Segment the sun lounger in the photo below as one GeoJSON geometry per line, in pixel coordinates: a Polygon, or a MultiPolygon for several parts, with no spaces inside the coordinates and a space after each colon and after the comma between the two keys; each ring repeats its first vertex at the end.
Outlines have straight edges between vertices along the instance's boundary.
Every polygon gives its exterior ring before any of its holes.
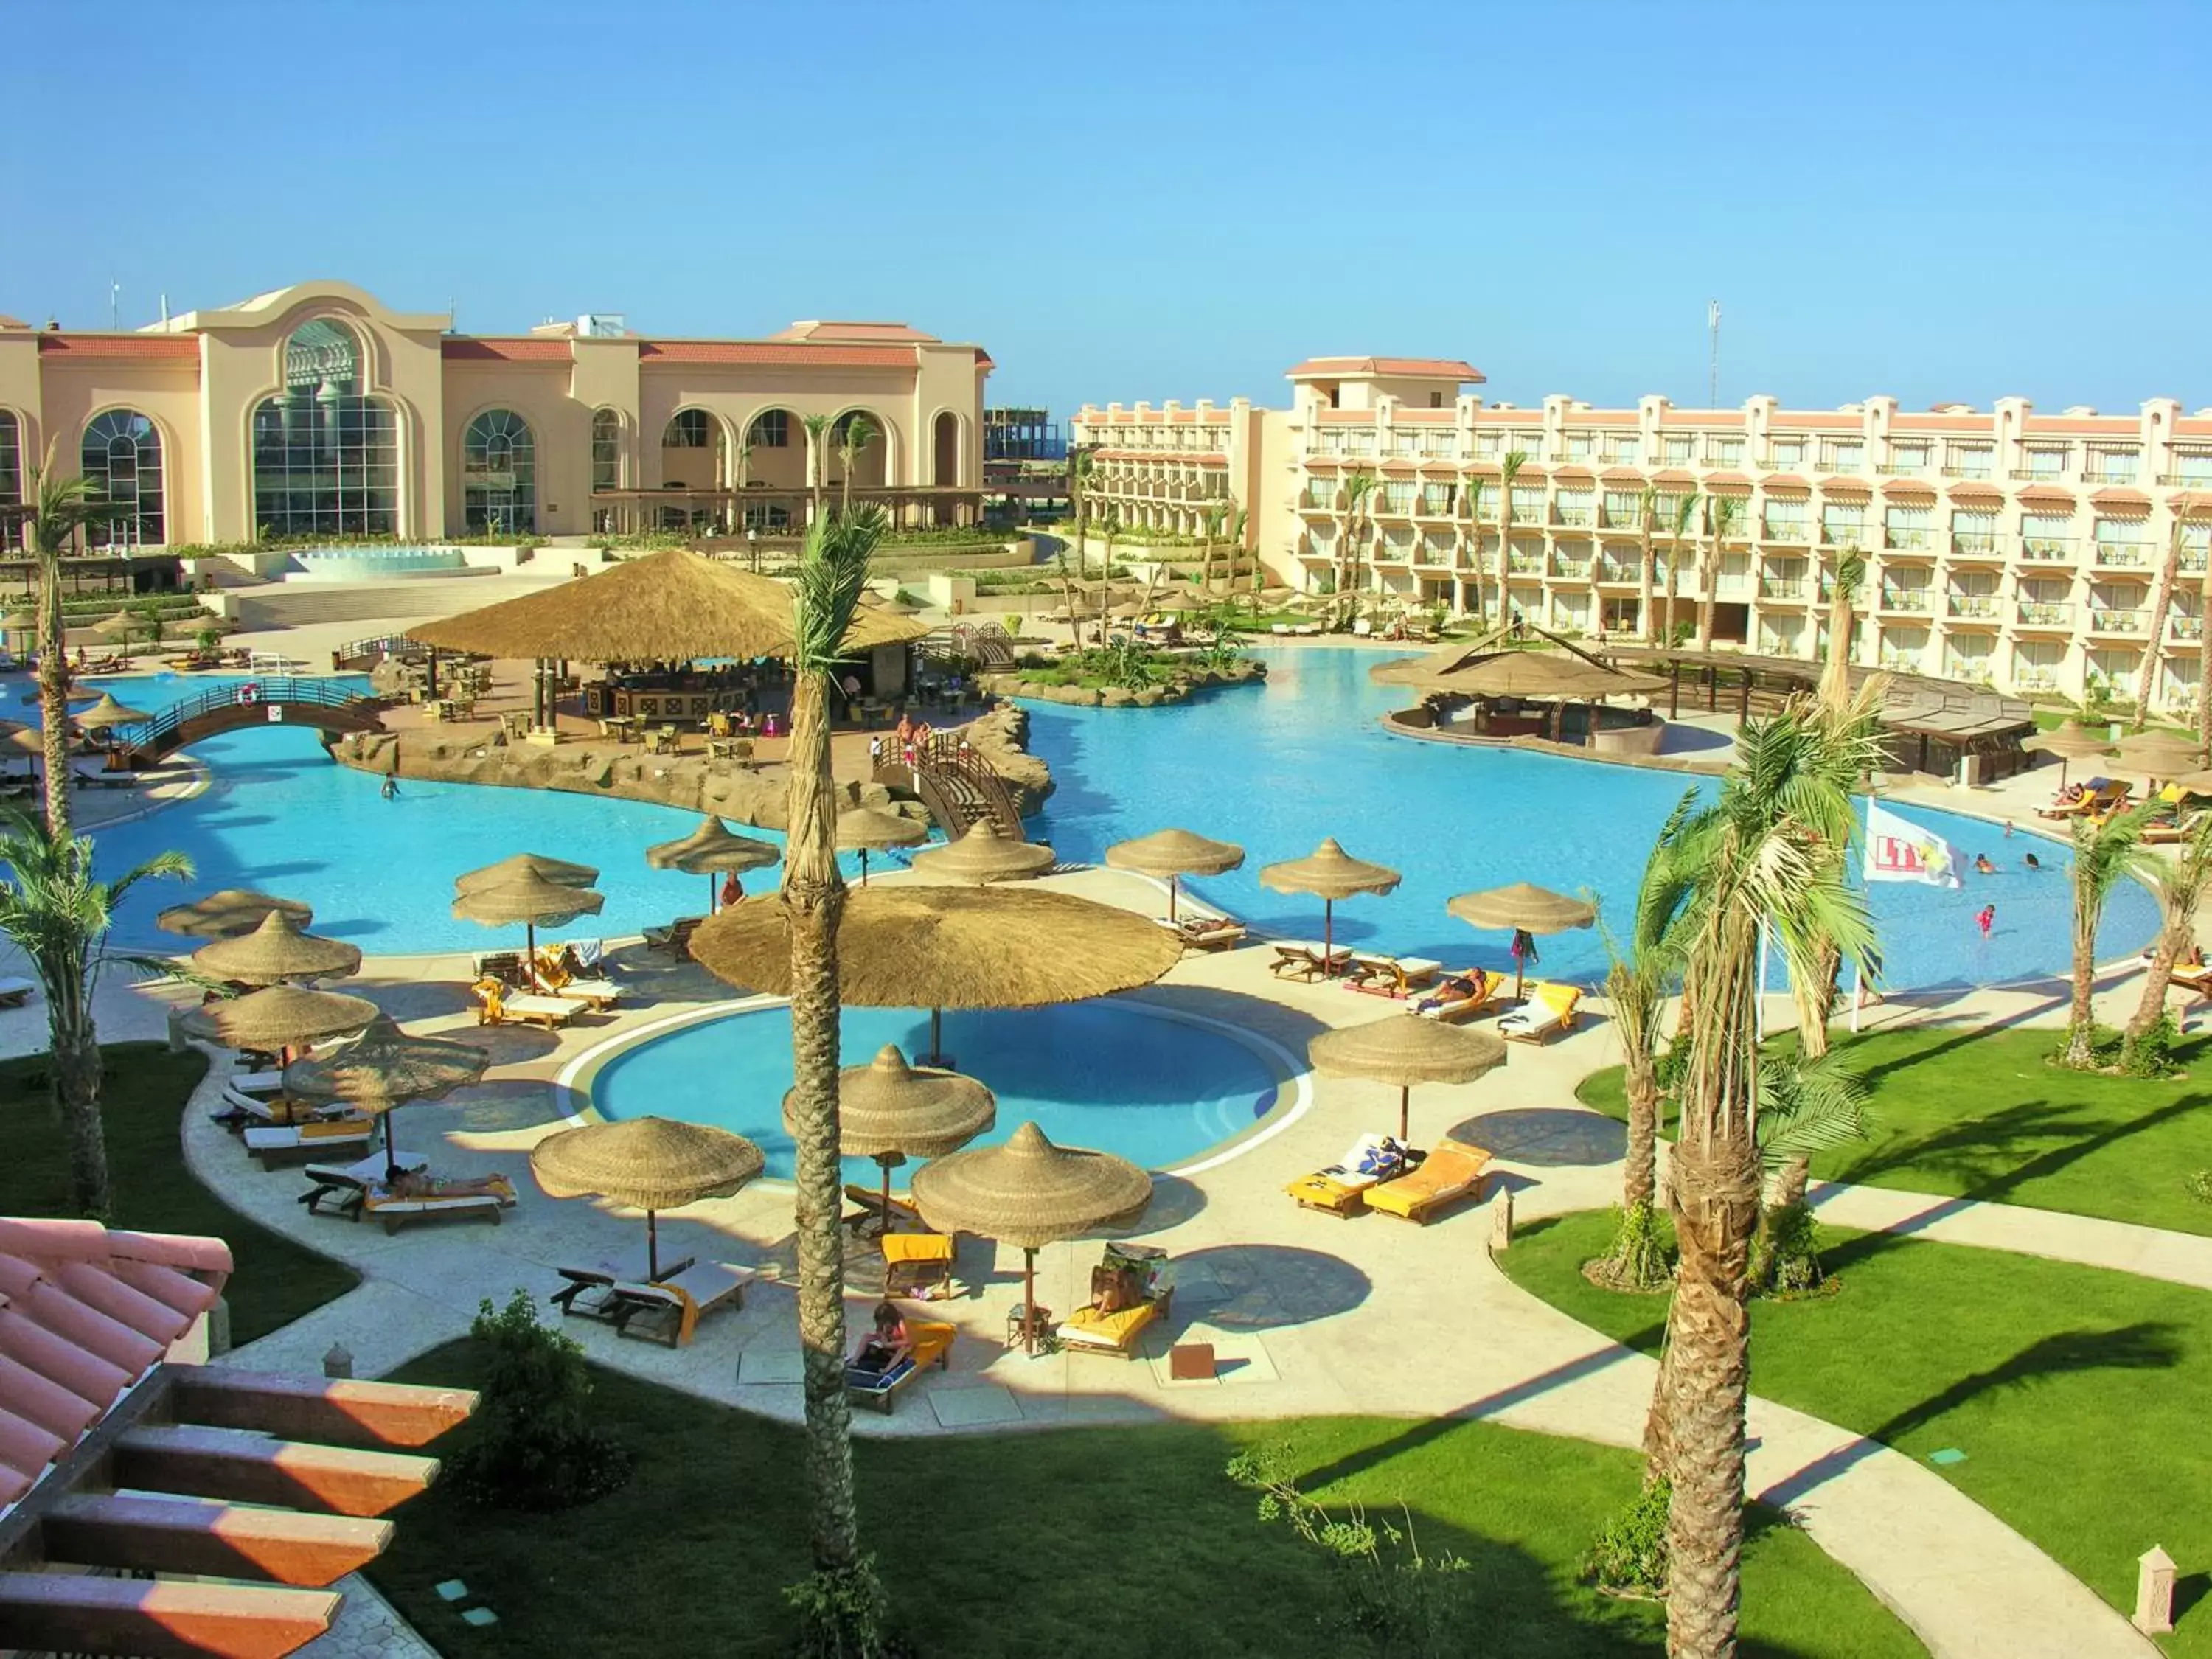
{"type": "Polygon", "coordinates": [[[895,1364],[880,1372],[848,1365],[845,1377],[849,1401],[886,1415],[892,1411],[897,1395],[930,1368],[945,1370],[957,1338],[956,1328],[948,1323],[932,1322],[907,1322],[911,1352],[895,1364]]]}
{"type": "Polygon", "coordinates": [[[957,1243],[953,1236],[930,1231],[884,1232],[879,1240],[885,1264],[885,1295],[911,1295],[933,1301],[952,1294],[952,1272],[957,1258],[957,1243]]]}
{"type": "Polygon", "coordinates": [[[27,979],[11,976],[0,978],[0,1008],[21,1007],[39,988],[35,981],[27,979]]]}
{"type": "Polygon", "coordinates": [[[125,770],[89,772],[74,767],[71,770],[71,781],[82,787],[136,787],[141,781],[136,775],[125,770]]]}
{"type": "Polygon", "coordinates": [[[549,1030],[568,1023],[588,1006],[583,1000],[513,990],[488,977],[473,987],[481,1001],[477,1023],[495,1026],[512,1022],[541,1024],[549,1030]]]}
{"type": "Polygon", "coordinates": [[[2055,801],[2052,805],[2036,809],[2039,816],[2047,819],[2058,820],[2108,813],[2123,808],[2128,799],[2131,787],[2124,781],[2097,777],[2084,781],[2074,798],[2055,801]]]}
{"type": "Polygon", "coordinates": [[[2170,984],[2190,991],[2196,1000],[2212,1000],[2212,966],[2178,966],[2170,972],[2170,984]]]}
{"type": "Polygon", "coordinates": [[[644,940],[649,949],[667,953],[678,962],[690,959],[690,942],[692,935],[707,918],[685,916],[664,927],[648,927],[644,932],[644,940]]]}
{"type": "Polygon", "coordinates": [[[1303,1208],[1320,1210],[1346,1218],[1364,1207],[1365,1191],[1403,1171],[1406,1164],[1405,1149],[1391,1137],[1370,1133],[1361,1136],[1340,1162],[1288,1184],[1284,1190],[1303,1208]]]}
{"type": "Polygon", "coordinates": [[[471,958],[471,977],[474,981],[493,977],[507,985],[521,986],[526,979],[520,951],[477,953],[471,958]]]}
{"type": "Polygon", "coordinates": [[[908,1193],[890,1194],[888,1206],[878,1188],[848,1182],[843,1188],[846,1200],[854,1206],[844,1213],[841,1224],[859,1233],[865,1232],[871,1222],[878,1229],[904,1227],[924,1231],[929,1231],[908,1193]]]}
{"type": "Polygon", "coordinates": [[[1479,1199],[1481,1174],[1492,1159],[1489,1152],[1446,1139],[1439,1143],[1418,1166],[1408,1172],[1366,1189],[1364,1200],[1370,1210],[1397,1216],[1425,1225],[1434,1215],[1462,1199],[1479,1199]]]}
{"type": "Polygon", "coordinates": [[[1146,1300],[1107,1314],[1094,1304],[1077,1310],[1055,1331],[1065,1352],[1111,1353],[1124,1359],[1135,1358],[1139,1336],[1162,1317],[1162,1304],[1146,1300]]]}
{"type": "MultiPolygon", "coordinates": [[[[313,1214],[334,1214],[357,1221],[371,1186],[385,1180],[393,1160],[389,1153],[379,1150],[348,1164],[308,1164],[302,1171],[311,1182],[309,1190],[296,1199],[313,1214]]],[[[403,1171],[419,1173],[427,1168],[428,1158],[420,1153],[399,1153],[395,1161],[403,1171]]]]}
{"type": "Polygon", "coordinates": [[[1403,958],[1382,954],[1354,952],[1346,980],[1347,988],[1364,994],[1405,1000],[1417,988],[1434,981],[1443,964],[1434,960],[1419,957],[1403,958]]]}
{"type": "Polygon", "coordinates": [[[1154,918],[1161,926],[1177,935],[1186,950],[1213,951],[1229,949],[1243,941],[1249,935],[1245,926],[1231,918],[1224,917],[1187,917],[1172,922],[1165,918],[1154,918]]]}
{"type": "Polygon", "coordinates": [[[1425,1018],[1454,1023],[1472,1019],[1486,1009],[1506,981],[1504,975],[1473,968],[1444,976],[1442,981],[1416,1001],[1413,1012],[1425,1018]]]}
{"type": "Polygon", "coordinates": [[[1325,951],[1322,946],[1310,941],[1278,941],[1273,945],[1275,957],[1270,967],[1273,975],[1308,981],[1343,972],[1351,961],[1352,953],[1348,947],[1337,946],[1325,951]]]}
{"type": "Polygon", "coordinates": [[[752,1270],[726,1263],[694,1261],[682,1272],[655,1281],[625,1279],[586,1269],[558,1268],[567,1284],[552,1298],[565,1316],[586,1317],[613,1324],[619,1336],[636,1335],[674,1348],[690,1344],[699,1319],[725,1304],[741,1308],[744,1289],[757,1276],[752,1270]]]}
{"type": "Polygon", "coordinates": [[[381,1220],[388,1235],[407,1222],[427,1218],[473,1215],[486,1216],[497,1225],[503,1210],[516,1204],[516,1191],[508,1177],[497,1174],[471,1178],[444,1179],[425,1176],[404,1176],[396,1188],[380,1180],[368,1183],[359,1208],[363,1218],[381,1220]]]}
{"type": "Polygon", "coordinates": [[[242,1134],[247,1152],[270,1168],[284,1158],[318,1158],[368,1146],[374,1136],[374,1125],[370,1118],[358,1115],[314,1119],[294,1124],[255,1125],[246,1127],[242,1134]]]}
{"type": "Polygon", "coordinates": [[[1554,1034],[1573,1028],[1582,993],[1577,988],[1537,981],[1528,987],[1528,999],[1522,1006],[1503,1017],[1496,1027],[1501,1037],[1540,1043],[1554,1034]]]}
{"type": "Polygon", "coordinates": [[[541,953],[538,981],[544,991],[556,996],[584,1001],[596,1011],[603,1011],[615,1005],[621,997],[623,987],[604,977],[580,977],[566,965],[565,957],[558,953],[541,953]]]}

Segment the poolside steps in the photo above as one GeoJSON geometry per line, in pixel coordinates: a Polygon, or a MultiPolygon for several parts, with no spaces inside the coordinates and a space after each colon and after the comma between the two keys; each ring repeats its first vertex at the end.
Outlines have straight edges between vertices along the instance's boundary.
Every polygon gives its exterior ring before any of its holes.
{"type": "Polygon", "coordinates": [[[335,584],[272,584],[228,595],[228,611],[243,630],[257,631],[319,623],[447,616],[544,587],[543,579],[516,580],[495,570],[471,570],[447,580],[404,580],[386,583],[335,584]]]}

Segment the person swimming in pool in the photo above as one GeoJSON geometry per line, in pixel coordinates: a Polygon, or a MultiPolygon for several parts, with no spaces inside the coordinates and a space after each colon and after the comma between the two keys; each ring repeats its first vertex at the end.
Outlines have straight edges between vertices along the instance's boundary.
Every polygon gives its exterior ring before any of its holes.
{"type": "Polygon", "coordinates": [[[2039,871],[2042,867],[2039,860],[2035,854],[2032,852],[2024,854],[2024,863],[2027,868],[2032,871],[2039,871]]]}
{"type": "Polygon", "coordinates": [[[1996,911],[1994,903],[1984,907],[1977,915],[1976,923],[1983,939],[1988,939],[1992,933],[1996,911]]]}
{"type": "Polygon", "coordinates": [[[1985,854],[1978,854],[1975,858],[1973,868],[1977,873],[1987,875],[1996,873],[1996,867],[1985,854]]]}

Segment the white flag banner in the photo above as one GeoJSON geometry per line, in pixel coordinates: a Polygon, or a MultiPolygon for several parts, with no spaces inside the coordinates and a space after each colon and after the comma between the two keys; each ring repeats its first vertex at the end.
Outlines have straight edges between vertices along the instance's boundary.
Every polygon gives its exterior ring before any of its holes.
{"type": "Polygon", "coordinates": [[[1954,888],[1961,886],[1959,858],[1954,849],[1941,837],[1875,803],[1869,802],[1863,878],[1868,882],[1908,882],[1954,888]]]}

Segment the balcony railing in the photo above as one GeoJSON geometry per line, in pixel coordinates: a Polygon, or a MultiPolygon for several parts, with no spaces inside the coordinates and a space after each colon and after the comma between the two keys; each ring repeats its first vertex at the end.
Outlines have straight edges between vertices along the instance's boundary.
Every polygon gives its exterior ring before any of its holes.
{"type": "Polygon", "coordinates": [[[1571,579],[1587,579],[1591,568],[1591,562],[1587,559],[1572,559],[1558,556],[1553,562],[1553,573],[1557,577],[1571,579]]]}
{"type": "Polygon", "coordinates": [[[2092,606],[2089,612],[2089,629],[2094,634],[2141,634],[2148,629],[2148,611],[2138,609],[2106,609],[2092,606]]]}
{"type": "Polygon", "coordinates": [[[2184,548],[2179,554],[2177,568],[2182,573],[2202,574],[2206,570],[2208,561],[2208,550],[2202,548],[2184,548]]]}
{"type": "Polygon", "coordinates": [[[1863,451],[1824,453],[1820,462],[1820,470],[1829,472],[1850,473],[1859,471],[1863,465],[1863,451]]]}
{"type": "Polygon", "coordinates": [[[1892,477],[1913,477],[1920,475],[1926,470],[1929,462],[1923,457],[1916,460],[1895,460],[1877,465],[1875,471],[1879,476],[1892,477]]]}
{"type": "Polygon", "coordinates": [[[1809,458],[1802,452],[1787,455],[1771,450],[1760,455],[1758,464],[1761,468],[1770,470],[1791,470],[1808,465],[1809,458]]]}
{"type": "Polygon", "coordinates": [[[1880,597],[1879,607],[1882,611],[1913,614],[1927,614],[1930,609],[1930,594],[1927,589],[1885,590],[1880,597]]]}
{"type": "Polygon", "coordinates": [[[1884,531],[1883,545],[1887,551],[1931,551],[1934,544],[1934,532],[1929,529],[1889,527],[1884,531]]]}
{"type": "Polygon", "coordinates": [[[1595,510],[1589,508],[1571,508],[1563,507],[1555,509],[1554,522],[1560,526],[1580,528],[1593,528],[1595,524],[1595,510]]]}
{"type": "Polygon", "coordinates": [[[2175,640],[2194,641],[2202,640],[2203,632],[2203,620],[2201,617],[2172,614],[2168,618],[2168,636],[2175,640]]]}
{"type": "Polygon", "coordinates": [[[1989,532],[1954,532],[1951,535],[1951,550],[1954,556],[1979,557],[1999,557],[1999,546],[1997,535],[1989,532]]]}
{"type": "Polygon", "coordinates": [[[1918,672],[1923,660],[1923,653],[1917,651],[1885,651],[1881,654],[1880,665],[1884,670],[1894,672],[1918,672]]]}
{"type": "Polygon", "coordinates": [[[1831,546],[1856,546],[1863,549],[1870,544],[1868,540],[1868,527],[1862,522],[1839,521],[1833,523],[1823,522],[1820,538],[1821,544],[1831,546]]]}
{"type": "Polygon", "coordinates": [[[2044,692],[2057,690],[2059,683],[2057,672],[2050,667],[2017,667],[2012,678],[2015,690],[2023,692],[2044,692]]]}
{"type": "Polygon", "coordinates": [[[1601,560],[1596,567],[1596,580],[1601,583],[1614,584],[1633,583],[1639,580],[1639,568],[1638,565],[1601,560]]]}
{"type": "Polygon", "coordinates": [[[2040,562],[2057,562],[2071,561],[2075,538],[2042,536],[2027,536],[2022,538],[2022,556],[2025,561],[2040,562]]]}
{"type": "Polygon", "coordinates": [[[1425,494],[1419,500],[1416,510],[1421,516],[1434,517],[1451,517],[1454,513],[1454,500],[1449,494],[1425,494]]]}
{"type": "Polygon", "coordinates": [[[2014,482],[2034,482],[2054,483],[2063,478],[2064,474],[2063,466],[2045,466],[2010,470],[2008,476],[2014,482]]]}
{"type": "Polygon", "coordinates": [[[2155,544],[2148,542],[2123,542],[2099,539],[2093,544],[2092,562],[2100,568],[2139,568],[2148,566],[2155,544]]]}
{"type": "Polygon", "coordinates": [[[1802,600],[1806,595],[1807,583],[1803,579],[1760,578],[1758,586],[1759,597],[1765,599],[1802,600]]]}
{"type": "Polygon", "coordinates": [[[2197,487],[2212,488],[2212,469],[2192,469],[2179,471],[2164,472],[2156,476],[2159,485],[2165,487],[2197,487]]]}
{"type": "Polygon", "coordinates": [[[2045,601],[2021,601],[2017,607],[2017,620],[2023,625],[2039,627],[2071,627],[2073,604],[2045,601]]]}
{"type": "Polygon", "coordinates": [[[1953,618],[1974,619],[1994,619],[1997,615],[1997,599],[1993,595],[1951,593],[1947,598],[1947,614],[1953,618]]]}
{"type": "Polygon", "coordinates": [[[1957,462],[1947,464],[1941,469],[1942,477],[1952,479],[1987,481],[1993,476],[1993,466],[1987,461],[1976,462],[1957,462]]]}
{"type": "Polygon", "coordinates": [[[1309,492],[1299,496],[1298,505],[1302,510],[1313,511],[1334,511],[1337,504],[1334,494],[1318,494],[1309,492]]]}
{"type": "Polygon", "coordinates": [[[2094,483],[2119,485],[2131,485],[2136,483],[2140,474],[2140,468],[2132,465],[2124,467],[2091,468],[2084,472],[2085,482],[2094,483]]]}
{"type": "Polygon", "coordinates": [[[1723,574],[1713,582],[1713,591],[1716,596],[1750,595],[1753,585],[1748,576],[1741,574],[1723,574]]]}
{"type": "Polygon", "coordinates": [[[1510,574],[1540,574],[1544,570],[1545,562],[1541,555],[1526,554],[1510,554],[1508,559],[1508,570],[1510,574]]]}
{"type": "Polygon", "coordinates": [[[1811,525],[1807,521],[1787,520],[1767,520],[1762,526],[1761,538],[1766,541],[1794,544],[1811,544],[1813,538],[1811,525]]]}

